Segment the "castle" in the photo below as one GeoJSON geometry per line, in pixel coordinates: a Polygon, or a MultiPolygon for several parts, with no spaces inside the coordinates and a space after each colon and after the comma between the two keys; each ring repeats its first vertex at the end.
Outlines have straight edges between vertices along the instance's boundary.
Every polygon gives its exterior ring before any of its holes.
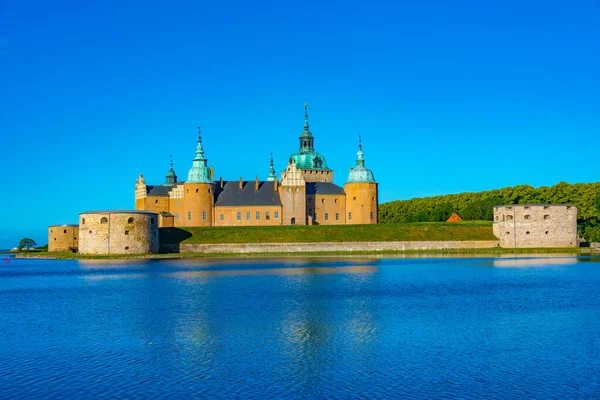
{"type": "Polygon", "coordinates": [[[178,181],[172,162],[164,183],[160,185],[147,185],[141,173],[135,184],[135,209],[159,213],[159,223],[161,227],[257,226],[294,225],[376,224],[378,220],[378,185],[371,170],[366,168],[360,136],[356,164],[350,171],[343,188],[333,183],[334,171],[329,168],[323,155],[315,151],[314,138],[309,128],[307,105],[305,103],[304,128],[299,138],[300,146],[298,152],[290,156],[289,161],[279,180],[275,173],[272,154],[269,174],[266,180],[245,181],[241,178],[237,181],[214,180],[214,167],[209,167],[205,156],[199,127],[196,154],[186,181],[178,181]]]}

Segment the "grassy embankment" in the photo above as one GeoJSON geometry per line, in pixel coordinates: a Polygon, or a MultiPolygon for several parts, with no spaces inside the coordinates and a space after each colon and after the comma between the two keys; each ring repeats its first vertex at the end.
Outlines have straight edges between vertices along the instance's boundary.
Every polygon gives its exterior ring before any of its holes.
{"type": "Polygon", "coordinates": [[[345,242],[386,241],[448,241],[497,240],[492,231],[492,222],[484,221],[471,221],[456,223],[412,223],[365,225],[309,226],[281,226],[265,227],[255,226],[245,227],[173,228],[162,228],[160,234],[160,240],[162,244],[227,243],[283,243],[306,242],[345,242]]]}
{"type": "MultiPolygon", "coordinates": [[[[184,228],[162,228],[160,234],[161,243],[171,244],[216,243],[270,243],[319,242],[327,241],[334,242],[367,241],[403,241],[496,240],[492,232],[492,222],[474,222],[450,223],[415,223],[368,225],[312,226],[243,227],[184,228]]],[[[24,257],[72,259],[150,259],[220,257],[262,257],[307,256],[398,255],[480,255],[555,253],[580,253],[579,249],[504,249],[496,247],[481,249],[422,250],[392,251],[366,251],[279,253],[259,253],[247,254],[229,253],[213,254],[191,253],[91,256],[87,256],[71,253],[47,253],[25,254],[24,257]]]]}

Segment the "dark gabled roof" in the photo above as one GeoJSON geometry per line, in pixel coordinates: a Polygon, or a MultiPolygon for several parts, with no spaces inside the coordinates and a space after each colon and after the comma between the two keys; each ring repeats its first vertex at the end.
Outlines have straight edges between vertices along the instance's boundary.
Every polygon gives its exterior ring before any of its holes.
{"type": "Polygon", "coordinates": [[[264,181],[259,181],[259,188],[257,192],[255,189],[255,181],[244,181],[242,190],[239,189],[239,181],[223,181],[223,188],[220,187],[220,182],[217,180],[215,188],[215,206],[281,206],[281,202],[278,193],[274,189],[274,182],[264,181]]]}
{"type": "Polygon", "coordinates": [[[313,195],[317,194],[322,195],[346,195],[343,188],[332,183],[326,182],[306,182],[306,195],[313,195]]]}
{"type": "Polygon", "coordinates": [[[149,196],[168,196],[169,191],[173,188],[169,185],[161,185],[153,186],[147,185],[146,188],[148,197],[149,196]]]}

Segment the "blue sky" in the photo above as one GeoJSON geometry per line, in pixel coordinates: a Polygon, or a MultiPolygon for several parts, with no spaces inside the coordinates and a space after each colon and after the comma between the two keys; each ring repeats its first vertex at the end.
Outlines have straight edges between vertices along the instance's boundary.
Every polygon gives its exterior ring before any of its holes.
{"type": "Polygon", "coordinates": [[[31,237],[44,245],[48,224],[76,223],[79,212],[92,209],[133,208],[133,185],[140,170],[150,183],[162,183],[172,153],[178,177],[185,178],[194,156],[197,124],[203,127],[206,154],[217,175],[229,179],[267,177],[269,153],[273,151],[278,172],[282,170],[290,154],[296,151],[303,122],[303,103],[309,102],[311,127],[317,150],[324,154],[340,186],[354,164],[358,135],[362,134],[366,161],[380,184],[380,201],[498,188],[515,184],[551,185],[560,181],[587,182],[600,180],[597,153],[600,143],[600,4],[597,0],[557,1],[312,1],[196,1],[192,2],[140,1],[55,1],[0,0],[0,173],[4,184],[1,196],[0,248],[13,247],[23,235],[31,237]]]}

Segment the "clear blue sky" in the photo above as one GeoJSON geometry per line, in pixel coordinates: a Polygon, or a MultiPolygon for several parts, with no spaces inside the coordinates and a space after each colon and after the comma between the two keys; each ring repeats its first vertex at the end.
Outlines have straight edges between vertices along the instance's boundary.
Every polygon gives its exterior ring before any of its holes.
{"type": "Polygon", "coordinates": [[[551,185],[560,181],[577,182],[600,181],[600,4],[597,0],[423,1],[203,1],[56,1],[0,0],[0,172],[3,183],[0,195],[0,248],[12,247],[25,235],[45,245],[48,224],[77,223],[79,212],[92,209],[133,208],[133,185],[140,170],[150,183],[162,183],[172,153],[179,178],[185,178],[194,155],[197,124],[203,127],[206,154],[218,179],[266,177],[270,152],[274,153],[277,170],[282,170],[289,155],[296,151],[303,122],[303,102],[308,102],[315,145],[335,171],[335,182],[342,185],[355,159],[358,134],[362,134],[366,160],[380,184],[380,201],[498,188],[514,184],[551,185]]]}

